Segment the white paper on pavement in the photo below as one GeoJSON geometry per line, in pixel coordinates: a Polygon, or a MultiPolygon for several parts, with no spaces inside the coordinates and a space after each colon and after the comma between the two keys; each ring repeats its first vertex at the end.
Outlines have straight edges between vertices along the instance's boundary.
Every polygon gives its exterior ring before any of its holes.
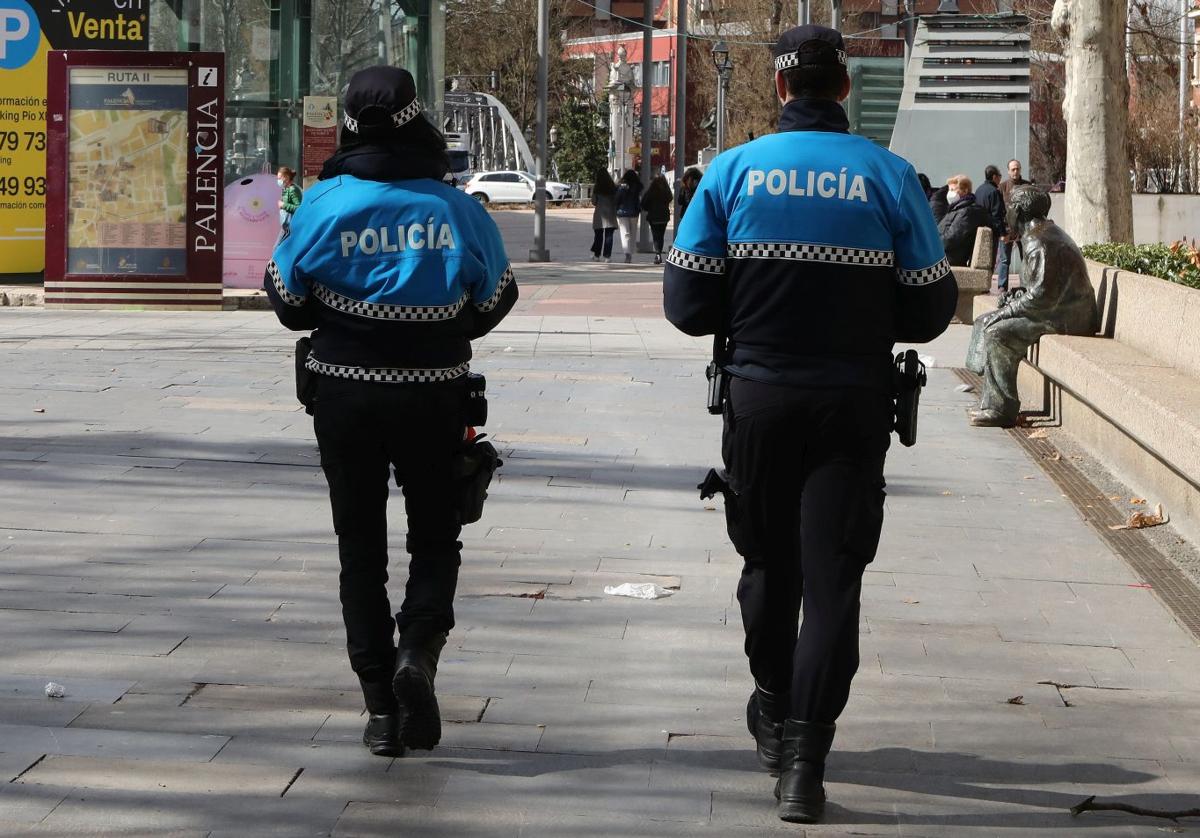
{"type": "Polygon", "coordinates": [[[605,586],[604,591],[608,595],[620,596],[651,600],[671,596],[675,591],[660,586],[654,583],[624,583],[618,586],[605,586]]]}

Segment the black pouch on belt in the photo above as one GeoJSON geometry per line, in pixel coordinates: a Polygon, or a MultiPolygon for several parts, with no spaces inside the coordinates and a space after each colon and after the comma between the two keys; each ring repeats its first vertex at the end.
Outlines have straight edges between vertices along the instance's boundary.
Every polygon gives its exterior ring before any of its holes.
{"type": "Polygon", "coordinates": [[[503,463],[491,442],[484,439],[485,435],[481,434],[465,446],[454,459],[454,477],[456,485],[458,508],[460,523],[464,525],[477,522],[482,516],[484,504],[488,495],[487,491],[494,473],[503,463]]]}
{"type": "Polygon", "coordinates": [[[466,377],[467,381],[467,390],[465,408],[465,424],[474,427],[484,426],[487,420],[488,410],[486,395],[486,378],[480,374],[469,372],[466,377]]]}
{"type": "Polygon", "coordinates": [[[295,372],[296,394],[298,400],[305,408],[309,415],[313,415],[313,407],[316,400],[317,374],[305,367],[312,348],[311,339],[307,336],[297,340],[295,355],[295,372]]]}

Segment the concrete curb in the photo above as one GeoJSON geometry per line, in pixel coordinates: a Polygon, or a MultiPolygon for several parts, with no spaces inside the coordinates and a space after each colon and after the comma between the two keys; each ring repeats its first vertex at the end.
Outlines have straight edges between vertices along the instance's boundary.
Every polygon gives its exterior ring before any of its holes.
{"type": "MultiPolygon", "coordinates": [[[[270,310],[271,306],[265,292],[255,289],[225,289],[223,295],[223,311],[250,310],[256,311],[270,310]]],[[[44,307],[44,288],[34,285],[25,285],[21,286],[0,286],[0,307],[44,307]]]]}
{"type": "Polygon", "coordinates": [[[40,286],[30,285],[22,285],[20,286],[0,286],[0,307],[31,306],[44,306],[44,291],[40,286]]]}

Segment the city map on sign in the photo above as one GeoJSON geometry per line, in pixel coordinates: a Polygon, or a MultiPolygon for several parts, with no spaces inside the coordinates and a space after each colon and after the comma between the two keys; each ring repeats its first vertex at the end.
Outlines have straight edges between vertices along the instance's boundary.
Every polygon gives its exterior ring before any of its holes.
{"type": "Polygon", "coordinates": [[[69,168],[68,273],[184,274],[186,257],[185,244],[187,162],[186,71],[156,70],[113,71],[115,70],[73,69],[71,76],[69,168]]]}

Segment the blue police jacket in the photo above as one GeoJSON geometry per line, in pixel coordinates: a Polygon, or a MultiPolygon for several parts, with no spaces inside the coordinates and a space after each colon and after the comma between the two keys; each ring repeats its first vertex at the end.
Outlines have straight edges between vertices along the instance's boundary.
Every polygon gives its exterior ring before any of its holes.
{"type": "Polygon", "coordinates": [[[374,180],[341,173],[310,187],[267,268],[264,286],[281,322],[290,329],[315,329],[308,369],[327,375],[382,382],[435,382],[464,376],[471,356],[470,340],[488,333],[516,303],[517,289],[500,233],[487,211],[465,193],[426,176],[398,180],[374,180]]]}
{"type": "Polygon", "coordinates": [[[798,387],[863,387],[891,392],[893,343],[925,342],[943,332],[954,315],[958,291],[922,188],[910,163],[867,140],[850,134],[842,106],[827,100],[792,100],[782,110],[779,133],[765,136],[720,154],[707,169],[683,217],[663,275],[666,317],[688,335],[727,334],[730,341],[728,372],[746,379],[798,387]]]}

